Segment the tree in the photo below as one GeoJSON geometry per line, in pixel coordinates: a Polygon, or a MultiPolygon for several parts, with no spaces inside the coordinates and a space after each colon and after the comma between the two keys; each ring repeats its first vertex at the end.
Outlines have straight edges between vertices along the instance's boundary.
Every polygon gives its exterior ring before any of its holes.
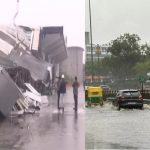
{"type": "Polygon", "coordinates": [[[103,75],[107,76],[107,75],[112,73],[113,70],[111,69],[113,68],[112,64],[113,62],[111,57],[110,56],[106,56],[103,60],[102,58],[101,65],[101,71],[103,74],[103,75]]]}
{"type": "MultiPolygon", "coordinates": [[[[104,64],[106,63],[101,60],[100,59],[99,64],[97,60],[94,60],[93,65],[93,72],[95,76],[104,75],[108,75],[109,69],[108,65],[104,64]]],[[[85,65],[85,75],[91,75],[92,73],[92,65],[91,61],[87,61],[85,65]]]]}
{"type": "Polygon", "coordinates": [[[139,42],[140,40],[139,36],[135,34],[131,34],[127,33],[122,36],[122,35],[116,39],[111,42],[108,51],[112,54],[111,58],[112,72],[114,76],[121,78],[127,78],[131,76],[133,71],[133,67],[140,59],[140,57],[141,55],[139,42]]]}
{"type": "Polygon", "coordinates": [[[94,60],[93,65],[92,67],[92,62],[91,61],[87,61],[85,65],[85,74],[87,75],[91,75],[92,73],[92,68],[93,70],[93,74],[96,75],[98,74],[98,66],[99,68],[97,61],[95,61],[94,60]]]}
{"type": "Polygon", "coordinates": [[[138,63],[134,66],[134,70],[135,70],[137,76],[143,75],[141,76],[146,76],[146,75],[150,70],[150,60],[148,60],[142,63],[138,63]]]}
{"type": "Polygon", "coordinates": [[[142,57],[140,58],[142,58],[142,62],[146,60],[145,59],[149,60],[150,58],[150,46],[146,43],[147,44],[143,44],[141,47],[141,53],[142,57]]]}

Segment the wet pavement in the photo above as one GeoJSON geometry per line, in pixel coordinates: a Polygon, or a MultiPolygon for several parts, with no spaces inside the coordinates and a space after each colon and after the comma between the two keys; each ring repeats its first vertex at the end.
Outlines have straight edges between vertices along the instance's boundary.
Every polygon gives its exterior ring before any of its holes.
{"type": "Polygon", "coordinates": [[[89,149],[93,150],[104,149],[139,149],[141,150],[146,149],[150,149],[150,106],[146,105],[144,105],[144,110],[132,109],[121,109],[121,111],[118,111],[115,107],[110,104],[112,103],[106,102],[103,107],[98,106],[90,108],[86,108],[86,116],[85,120],[86,124],[85,133],[85,146],[87,150],[89,149]]]}
{"type": "Polygon", "coordinates": [[[64,113],[57,111],[56,98],[56,93],[49,99],[49,104],[43,104],[39,113],[32,114],[28,114],[18,117],[14,117],[8,118],[0,122],[0,150],[56,150],[85,150],[85,120],[84,115],[85,117],[84,109],[85,111],[84,104],[84,92],[82,87],[80,88],[79,97],[79,108],[77,114],[73,110],[74,102],[73,100],[72,89],[68,86],[66,96],[64,101],[64,105],[65,109],[64,113]]]}

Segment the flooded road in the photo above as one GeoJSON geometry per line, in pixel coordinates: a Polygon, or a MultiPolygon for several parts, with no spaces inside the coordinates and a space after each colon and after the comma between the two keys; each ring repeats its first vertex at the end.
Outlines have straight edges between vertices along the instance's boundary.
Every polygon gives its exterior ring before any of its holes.
{"type": "Polygon", "coordinates": [[[121,109],[121,111],[116,110],[116,108],[109,103],[107,103],[102,107],[98,106],[91,108],[86,108],[86,126],[85,133],[86,149],[96,150],[99,149],[150,149],[150,107],[147,105],[144,106],[144,110],[132,109],[121,109]]]}
{"type": "Polygon", "coordinates": [[[67,93],[64,101],[64,105],[65,109],[64,113],[58,111],[56,102],[57,102],[55,95],[49,99],[49,104],[47,105],[43,105],[41,108],[40,112],[35,114],[27,114],[23,116],[20,117],[8,118],[3,121],[0,122],[0,150],[84,150],[85,148],[85,130],[84,103],[84,95],[82,89],[79,95],[80,99],[79,104],[79,108],[77,113],[75,113],[73,109],[74,105],[73,97],[71,88],[69,88],[68,90],[67,88],[67,93]]]}

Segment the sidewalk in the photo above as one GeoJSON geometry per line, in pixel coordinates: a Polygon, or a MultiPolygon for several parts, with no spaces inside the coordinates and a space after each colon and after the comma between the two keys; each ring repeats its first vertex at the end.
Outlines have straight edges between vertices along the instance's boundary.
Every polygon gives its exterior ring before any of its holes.
{"type": "Polygon", "coordinates": [[[5,150],[35,150],[33,149],[40,150],[84,150],[85,148],[85,125],[84,120],[85,122],[84,113],[84,92],[83,87],[80,87],[79,92],[79,108],[77,113],[75,113],[73,109],[74,105],[74,102],[72,92],[72,88],[68,86],[67,91],[66,98],[64,101],[64,105],[65,109],[64,113],[60,112],[58,112],[57,107],[57,96],[55,93],[49,100],[49,104],[47,105],[43,105],[41,109],[39,114],[30,115],[26,115],[23,117],[18,118],[13,118],[13,120],[7,119],[4,121],[0,123],[0,137],[1,135],[0,144],[0,149],[5,150]]]}

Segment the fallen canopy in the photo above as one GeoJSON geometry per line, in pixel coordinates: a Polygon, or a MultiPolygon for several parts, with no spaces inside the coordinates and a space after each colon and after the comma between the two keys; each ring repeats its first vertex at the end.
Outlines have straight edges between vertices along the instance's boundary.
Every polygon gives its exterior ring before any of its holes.
{"type": "Polygon", "coordinates": [[[9,115],[10,115],[11,112],[13,107],[18,99],[21,98],[21,99],[24,98],[21,92],[17,86],[14,82],[10,77],[7,72],[3,69],[1,69],[0,72],[0,84],[1,82],[0,87],[0,111],[5,117],[9,115]]]}

